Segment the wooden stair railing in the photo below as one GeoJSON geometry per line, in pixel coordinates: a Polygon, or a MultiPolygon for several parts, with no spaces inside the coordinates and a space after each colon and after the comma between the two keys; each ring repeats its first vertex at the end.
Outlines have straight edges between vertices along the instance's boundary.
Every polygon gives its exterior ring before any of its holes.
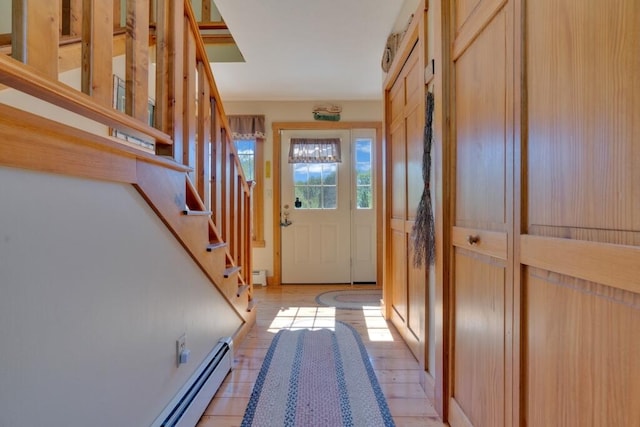
{"type": "MultiPolygon", "coordinates": [[[[27,3],[15,18],[27,23],[19,35],[22,53],[15,56],[27,63],[0,54],[0,83],[51,104],[52,108],[62,109],[103,125],[105,131],[80,128],[70,132],[78,137],[73,141],[103,141],[111,152],[119,152],[117,140],[109,135],[110,129],[144,140],[154,145],[159,160],[155,163],[149,160],[154,154],[139,153],[146,160],[137,162],[134,174],[129,173],[124,180],[134,185],[242,318],[255,320],[255,314],[246,314],[257,304],[253,299],[251,241],[252,187],[244,177],[225,114],[190,2],[182,0],[157,0],[153,2],[157,19],[154,23],[157,52],[156,59],[156,128],[148,125],[140,113],[147,104],[148,80],[145,68],[132,59],[141,58],[143,62],[149,57],[148,46],[126,43],[127,71],[126,94],[129,115],[114,109],[104,96],[106,86],[112,87],[111,70],[94,74],[85,70],[98,65],[111,66],[93,55],[106,45],[112,53],[114,28],[101,28],[102,35],[109,34],[106,40],[96,36],[92,28],[83,27],[80,32],[83,46],[88,46],[81,64],[84,94],[57,80],[57,64],[48,64],[44,73],[38,71],[43,64],[33,53],[48,49],[56,53],[60,45],[60,36],[56,37],[60,16],[49,21],[43,19],[38,8],[46,0],[35,0],[27,3]],[[184,173],[177,169],[167,169],[167,156],[184,167],[184,173]]],[[[133,4],[127,11],[127,22],[148,23],[148,8],[133,4]]],[[[19,165],[61,172],[65,167],[45,167],[41,161],[37,166],[26,158],[19,165]]],[[[122,150],[126,158],[138,158],[137,150],[123,143],[122,150]]],[[[128,27],[126,40],[148,32],[128,27]]],[[[15,165],[15,161],[5,158],[7,151],[0,150],[0,164],[15,165]]],[[[112,8],[102,5],[101,13],[113,13],[112,8]]],[[[93,20],[81,19],[82,26],[93,25],[93,20]]]]}

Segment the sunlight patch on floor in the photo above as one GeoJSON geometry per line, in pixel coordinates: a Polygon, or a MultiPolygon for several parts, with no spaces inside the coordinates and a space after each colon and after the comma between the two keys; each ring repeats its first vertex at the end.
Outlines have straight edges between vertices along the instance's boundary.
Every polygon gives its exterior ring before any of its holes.
{"type": "Polygon", "coordinates": [[[362,309],[368,333],[369,340],[373,342],[390,342],[394,341],[392,334],[387,325],[386,321],[382,315],[380,307],[370,306],[364,306],[362,309]]]}
{"type": "MultiPolygon", "coordinates": [[[[272,321],[267,331],[274,334],[281,330],[299,330],[303,329],[316,330],[325,329],[334,330],[336,318],[336,307],[287,307],[279,310],[277,314],[272,321]]],[[[379,307],[375,306],[364,306],[362,312],[368,335],[369,340],[373,342],[393,342],[394,339],[385,319],[383,317],[379,307]]]]}
{"type": "Polygon", "coordinates": [[[268,332],[275,333],[283,329],[292,330],[299,330],[304,329],[315,330],[326,329],[335,330],[335,307],[288,307],[280,310],[269,326],[268,332]]]}

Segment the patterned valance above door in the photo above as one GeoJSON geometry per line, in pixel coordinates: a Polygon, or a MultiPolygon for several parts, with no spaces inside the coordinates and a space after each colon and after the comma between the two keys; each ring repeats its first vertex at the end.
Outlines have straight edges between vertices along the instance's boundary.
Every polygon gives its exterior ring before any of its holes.
{"type": "Polygon", "coordinates": [[[312,138],[291,138],[288,159],[289,163],[337,163],[341,162],[340,139],[336,138],[310,139],[312,138]]]}

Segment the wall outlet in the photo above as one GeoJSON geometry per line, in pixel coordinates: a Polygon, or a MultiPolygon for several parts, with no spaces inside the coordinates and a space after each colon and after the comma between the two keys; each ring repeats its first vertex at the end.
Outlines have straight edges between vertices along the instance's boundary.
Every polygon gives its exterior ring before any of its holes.
{"type": "Polygon", "coordinates": [[[178,367],[181,363],[181,355],[186,349],[186,333],[185,333],[177,339],[176,344],[176,363],[178,367]]]}

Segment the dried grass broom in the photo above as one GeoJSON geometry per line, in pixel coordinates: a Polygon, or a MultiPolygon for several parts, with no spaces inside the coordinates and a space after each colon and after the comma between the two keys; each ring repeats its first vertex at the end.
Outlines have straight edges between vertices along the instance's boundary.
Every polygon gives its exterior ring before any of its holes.
{"type": "Polygon", "coordinates": [[[426,101],[426,122],[424,130],[424,144],[422,174],[423,174],[424,188],[418,207],[416,215],[416,220],[412,230],[411,236],[414,244],[414,258],[413,262],[416,267],[420,267],[424,263],[429,265],[433,265],[435,258],[435,228],[430,189],[431,171],[431,154],[433,130],[432,126],[433,122],[434,100],[434,96],[432,92],[427,92],[426,101]]]}

